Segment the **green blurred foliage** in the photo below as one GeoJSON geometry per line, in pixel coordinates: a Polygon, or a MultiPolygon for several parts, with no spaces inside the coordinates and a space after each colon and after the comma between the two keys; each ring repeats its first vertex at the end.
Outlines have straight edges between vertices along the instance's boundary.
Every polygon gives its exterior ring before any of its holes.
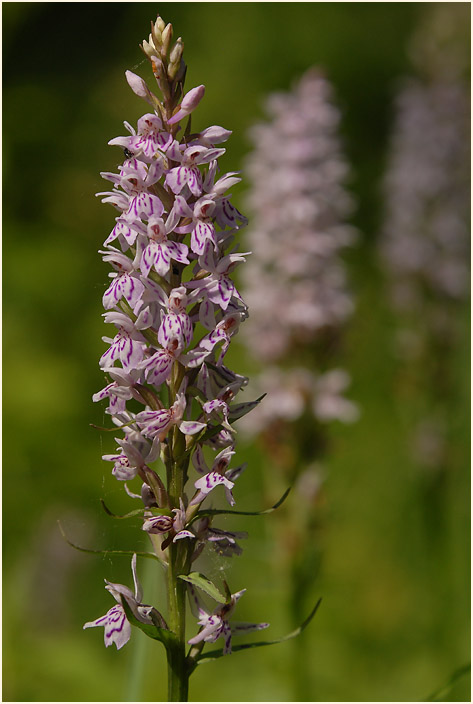
{"type": "MultiPolygon", "coordinates": [[[[262,115],[262,100],[270,91],[283,90],[309,66],[321,66],[336,88],[346,152],[353,165],[352,189],[360,205],[353,220],[363,236],[348,260],[358,304],[340,362],[353,376],[351,396],[362,406],[362,419],[351,427],[334,426],[325,492],[327,504],[322,536],[324,556],[315,599],[322,595],[322,606],[302,643],[311,672],[305,699],[325,701],[421,700],[448,680],[451,673],[469,659],[469,517],[467,345],[466,332],[454,361],[455,390],[452,400],[454,458],[442,508],[442,532],[435,540],[426,528],[417,473],[408,454],[409,399],[399,386],[391,333],[394,322],[385,300],[375,250],[382,209],[379,193],[397,81],[411,69],[405,47],[422,13],[429,11],[430,3],[128,3],[3,3],[4,93],[3,148],[4,214],[4,701],[158,701],[166,698],[165,654],[138,632],[120,653],[103,647],[101,630],[82,632],[82,624],[111,607],[102,580],[130,582],[129,559],[79,554],[62,541],[55,522],[60,519],[71,540],[96,549],[147,549],[139,524],[113,521],[100,510],[100,496],[119,514],[131,505],[100,456],[114,449],[113,435],[89,427],[108,424],[102,408],[91,403],[91,395],[104,384],[96,362],[104,350],[101,302],[107,270],[97,253],[115,217],[93,194],[106,188],[98,172],[115,168],[121,157],[106,142],[123,132],[123,119],[133,123],[146,109],[127,87],[123,72],[129,68],[150,79],[150,71],[138,48],[158,10],[185,41],[189,88],[204,82],[208,92],[195,117],[198,129],[216,123],[234,130],[221,168],[240,169],[249,146],[244,131],[262,115]]],[[[238,616],[243,620],[269,620],[273,638],[295,628],[287,616],[287,576],[279,565],[270,516],[229,523],[251,532],[243,556],[229,565],[208,561],[209,576],[227,575],[234,589],[249,587],[238,616]]],[[[293,642],[204,664],[191,679],[191,699],[213,701],[290,701],[293,697],[293,642]]],[[[270,468],[260,449],[241,446],[239,456],[250,464],[238,488],[238,502],[244,509],[263,506],[270,468]]],[[[139,562],[158,605],[164,601],[163,585],[139,562]]],[[[253,368],[241,346],[232,352],[232,363],[242,373],[253,368]]],[[[465,676],[448,695],[458,702],[470,699],[465,676]]],[[[243,202],[244,183],[234,193],[243,202]]],[[[458,311],[467,330],[467,311],[458,311]]]]}

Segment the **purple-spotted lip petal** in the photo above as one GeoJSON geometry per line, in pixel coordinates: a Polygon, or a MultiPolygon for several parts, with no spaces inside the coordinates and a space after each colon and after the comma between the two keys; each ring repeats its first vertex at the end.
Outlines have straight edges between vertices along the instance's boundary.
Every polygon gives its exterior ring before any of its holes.
{"type": "Polygon", "coordinates": [[[203,477],[199,479],[195,482],[194,486],[198,489],[205,495],[209,493],[217,486],[223,484],[227,489],[231,490],[235,484],[218,472],[214,471],[211,471],[203,477]]]}

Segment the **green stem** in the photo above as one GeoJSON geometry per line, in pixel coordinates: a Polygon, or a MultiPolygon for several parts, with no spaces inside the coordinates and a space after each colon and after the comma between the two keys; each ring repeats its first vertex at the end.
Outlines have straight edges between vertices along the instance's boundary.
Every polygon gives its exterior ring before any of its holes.
{"type": "MultiPolygon", "coordinates": [[[[188,683],[190,671],[186,657],[185,621],[186,617],[186,583],[179,578],[179,574],[187,574],[190,566],[190,552],[187,539],[182,541],[171,542],[168,548],[169,558],[167,578],[168,578],[168,603],[169,627],[175,635],[175,639],[171,642],[167,650],[168,666],[168,701],[188,701],[188,683]]],[[[170,506],[179,507],[179,500],[182,495],[185,481],[186,461],[180,463],[175,461],[175,456],[183,453],[184,436],[176,426],[168,437],[169,464],[168,491],[170,506]]]]}
{"type": "Polygon", "coordinates": [[[169,547],[168,588],[169,626],[176,636],[175,642],[171,643],[167,651],[168,665],[168,701],[188,702],[188,690],[189,670],[186,659],[185,623],[186,607],[186,583],[177,577],[182,571],[182,557],[186,563],[187,549],[185,545],[171,543],[169,547]]]}

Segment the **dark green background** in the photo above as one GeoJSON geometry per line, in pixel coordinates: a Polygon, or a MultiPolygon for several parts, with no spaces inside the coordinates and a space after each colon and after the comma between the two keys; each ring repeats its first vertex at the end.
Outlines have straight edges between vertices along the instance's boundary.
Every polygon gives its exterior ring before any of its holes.
{"type": "MultiPolygon", "coordinates": [[[[219,124],[234,131],[221,167],[230,171],[240,169],[249,146],[244,131],[262,115],[262,100],[269,91],[285,90],[308,66],[322,66],[334,85],[343,116],[342,135],[354,171],[351,186],[359,205],[353,221],[361,232],[359,244],[347,259],[358,304],[338,366],[345,366],[354,378],[350,396],[362,406],[362,419],[353,427],[334,426],[328,469],[323,567],[314,599],[323,595],[323,604],[304,641],[312,672],[306,687],[307,701],[422,700],[469,659],[469,525],[467,311],[459,307],[456,313],[464,331],[454,355],[451,409],[453,454],[436,537],[426,530],[417,468],[411,462],[406,444],[417,388],[402,388],[392,342],[393,317],[387,306],[376,250],[382,212],[380,189],[397,80],[410,71],[406,46],[428,3],[3,3],[4,101],[3,133],[4,469],[4,701],[162,700],[166,695],[165,660],[159,646],[138,635],[121,652],[103,648],[102,631],[82,631],[82,624],[103,614],[113,604],[103,588],[103,578],[130,584],[129,558],[106,558],[78,553],[61,540],[56,522],[59,518],[72,541],[98,549],[146,547],[139,525],[113,521],[100,510],[100,496],[118,513],[131,507],[100,455],[114,450],[113,434],[100,433],[88,424],[107,424],[103,408],[91,403],[91,395],[104,384],[97,362],[104,349],[101,298],[108,271],[97,252],[113,225],[114,211],[93,196],[107,187],[98,172],[115,169],[120,157],[106,141],[123,133],[123,119],[133,123],[147,108],[128,88],[123,74],[128,68],[152,80],[139,47],[158,11],[184,39],[188,89],[203,82],[207,93],[195,116],[195,127],[219,124]],[[142,683],[141,691],[129,685],[131,670],[142,683]]],[[[201,667],[191,681],[192,700],[288,701],[292,700],[291,643],[246,652],[201,667]]],[[[271,621],[268,638],[293,630],[286,611],[287,575],[278,566],[278,549],[268,516],[234,524],[251,532],[245,553],[224,570],[234,590],[247,587],[238,618],[271,621]]],[[[272,472],[260,451],[242,445],[238,456],[250,464],[237,489],[241,508],[264,505],[262,473],[272,472]]],[[[241,373],[253,369],[242,348],[235,343],[231,364],[241,373]]],[[[457,700],[469,699],[467,677],[448,696],[457,700]]],[[[165,595],[160,581],[153,599],[159,607],[165,595]]],[[[237,202],[243,202],[244,184],[234,189],[237,202]]],[[[220,565],[208,566],[218,577],[220,565]]]]}

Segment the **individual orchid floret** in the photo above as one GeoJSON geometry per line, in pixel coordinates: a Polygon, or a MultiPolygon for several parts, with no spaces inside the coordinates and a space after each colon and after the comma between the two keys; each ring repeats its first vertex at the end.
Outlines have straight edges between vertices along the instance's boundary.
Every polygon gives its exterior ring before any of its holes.
{"type": "Polygon", "coordinates": [[[121,187],[129,196],[133,196],[142,193],[155,184],[162,176],[164,169],[162,159],[156,159],[151,165],[147,166],[141,161],[135,158],[130,158],[125,161],[121,167],[118,174],[107,172],[102,172],[100,176],[114,183],[115,187],[121,187]]]}
{"type": "Polygon", "coordinates": [[[210,472],[205,460],[203,451],[201,445],[197,445],[192,458],[193,465],[198,472],[204,475],[194,483],[195,487],[198,491],[191,501],[190,505],[200,504],[211,491],[219,485],[223,485],[228,503],[233,506],[235,503],[232,493],[235,479],[239,477],[246,467],[246,463],[231,470],[227,469],[232,457],[235,453],[233,446],[225,447],[215,458],[210,472]]]}
{"type": "Polygon", "coordinates": [[[227,394],[222,394],[222,397],[205,402],[202,407],[203,410],[207,415],[211,419],[217,420],[220,424],[231,432],[233,432],[233,428],[228,424],[228,416],[229,410],[228,405],[225,399],[227,394]]]}
{"type": "Polygon", "coordinates": [[[167,313],[162,315],[161,324],[158,331],[158,340],[163,347],[168,344],[173,338],[178,339],[181,347],[183,348],[189,345],[192,339],[193,331],[192,321],[186,311],[188,299],[187,293],[184,285],[171,290],[166,303],[167,313]]]}
{"type": "Polygon", "coordinates": [[[156,411],[144,411],[136,415],[136,420],[144,435],[151,438],[157,437],[162,441],[165,437],[172,426],[177,425],[183,434],[192,435],[198,433],[206,427],[206,423],[183,420],[183,416],[186,406],[185,394],[179,393],[175,402],[170,409],[164,409],[156,411]]]}
{"type": "MultiPolygon", "coordinates": [[[[104,460],[114,462],[112,473],[118,481],[131,481],[137,474],[139,469],[144,468],[147,464],[155,461],[159,455],[160,444],[157,438],[151,443],[137,430],[131,427],[125,427],[124,430],[126,435],[125,439],[115,438],[119,446],[115,454],[109,454],[101,456],[104,460]]],[[[121,422],[120,418],[115,417],[114,421],[121,422]]],[[[126,423],[127,419],[124,417],[122,421],[126,423]]]]}
{"type": "Polygon", "coordinates": [[[229,424],[229,420],[235,420],[241,417],[251,410],[256,407],[261,399],[251,402],[229,405],[229,403],[234,397],[241,387],[241,382],[238,380],[221,389],[216,397],[205,402],[202,407],[203,411],[208,415],[210,419],[217,419],[222,426],[231,432],[235,432],[234,428],[229,424]]]}
{"type": "Polygon", "coordinates": [[[179,337],[174,337],[169,340],[164,348],[160,349],[150,357],[140,364],[140,368],[144,370],[147,381],[152,384],[159,386],[170,378],[174,364],[179,359],[182,350],[179,337]]]}
{"type": "Polygon", "coordinates": [[[109,203],[122,213],[122,218],[129,223],[141,218],[146,219],[153,215],[161,216],[164,210],[161,200],[154,193],[147,191],[159,178],[162,173],[163,167],[161,161],[157,161],[146,171],[144,165],[137,160],[132,160],[141,166],[136,168],[134,174],[130,173],[129,162],[127,172],[119,174],[103,173],[102,175],[115,183],[114,191],[100,192],[96,196],[102,196],[102,203],[109,203]],[[138,168],[145,170],[145,175],[141,178],[138,168]],[[123,188],[122,192],[117,188],[123,188]]]}
{"type": "Polygon", "coordinates": [[[116,223],[106,240],[104,242],[104,246],[108,246],[112,242],[118,239],[118,241],[123,252],[125,252],[128,248],[134,245],[138,232],[130,227],[130,223],[120,216],[116,217],[116,223]]]}
{"type": "Polygon", "coordinates": [[[127,210],[123,214],[123,218],[132,224],[139,219],[149,220],[152,216],[161,217],[164,211],[163,205],[160,199],[152,193],[146,192],[140,192],[129,199],[127,210]]]}
{"type": "Polygon", "coordinates": [[[131,481],[137,474],[138,470],[136,466],[132,466],[129,459],[125,453],[119,449],[117,449],[117,454],[109,454],[101,456],[103,460],[114,462],[114,466],[112,470],[112,473],[118,481],[131,481]]]}
{"type": "Polygon", "coordinates": [[[199,343],[195,348],[185,355],[186,364],[191,368],[200,366],[204,360],[208,358],[212,353],[217,344],[222,343],[221,351],[216,363],[219,368],[222,365],[224,357],[229,347],[232,335],[237,331],[241,320],[241,316],[238,312],[237,314],[226,315],[216,326],[210,334],[203,337],[199,343]]]}
{"type": "Polygon", "coordinates": [[[109,397],[109,407],[106,411],[112,415],[116,415],[122,413],[126,410],[126,401],[134,398],[143,403],[143,398],[137,390],[136,385],[142,374],[141,370],[137,369],[131,369],[127,371],[118,367],[108,367],[103,370],[112,378],[112,382],[108,384],[101,390],[92,396],[94,403],[109,397]]]}
{"type": "Polygon", "coordinates": [[[148,162],[158,155],[159,152],[165,152],[168,147],[172,143],[173,139],[171,134],[163,130],[163,125],[161,119],[155,114],[148,113],[139,119],[137,125],[138,129],[137,132],[125,137],[118,137],[109,141],[109,145],[116,145],[126,149],[137,158],[143,159],[148,162]]]}
{"type": "Polygon", "coordinates": [[[199,258],[199,263],[203,270],[209,272],[209,275],[203,279],[192,281],[187,284],[188,287],[194,289],[196,297],[205,294],[212,303],[219,306],[225,311],[228,307],[232,298],[235,297],[241,301],[242,299],[229,275],[238,264],[246,261],[245,256],[250,253],[235,253],[226,255],[216,262],[213,255],[213,248],[210,242],[206,240],[203,254],[199,258]]]}
{"type": "Polygon", "coordinates": [[[103,304],[105,309],[110,309],[116,306],[123,296],[133,309],[139,301],[144,289],[144,284],[140,281],[138,273],[134,269],[133,264],[126,255],[111,247],[109,251],[101,252],[104,254],[103,261],[111,263],[118,273],[109,275],[114,279],[103,295],[103,304]]]}
{"type": "Polygon", "coordinates": [[[174,542],[186,538],[196,539],[196,536],[190,531],[185,529],[186,521],[186,513],[182,499],[180,498],[180,509],[173,509],[174,517],[166,514],[147,516],[143,524],[142,529],[151,534],[163,534],[170,533],[174,542]]]}
{"type": "Polygon", "coordinates": [[[163,515],[154,515],[146,518],[143,524],[142,529],[147,532],[153,534],[164,534],[170,531],[173,525],[173,517],[165,514],[163,515]]]}
{"type": "Polygon", "coordinates": [[[135,313],[137,316],[135,323],[136,328],[142,330],[152,327],[158,327],[162,321],[162,315],[164,310],[169,310],[169,296],[160,285],[150,278],[144,277],[140,277],[145,287],[139,303],[135,309],[135,313]]]}
{"type": "Polygon", "coordinates": [[[248,533],[244,531],[226,531],[215,528],[209,528],[207,540],[212,544],[217,554],[227,557],[239,556],[243,552],[237,540],[248,538],[248,533]]]}
{"type": "Polygon", "coordinates": [[[191,222],[187,225],[175,229],[178,233],[191,232],[191,250],[198,255],[202,254],[207,240],[211,242],[215,249],[217,245],[215,228],[212,222],[212,216],[216,205],[213,199],[205,196],[196,201],[192,209],[187,203],[183,197],[178,195],[175,200],[175,206],[182,217],[186,218],[191,222]]]}
{"type": "Polygon", "coordinates": [[[219,604],[212,612],[208,612],[203,606],[197,596],[194,589],[190,586],[189,593],[191,605],[197,612],[199,619],[198,623],[201,627],[199,633],[188,641],[189,644],[195,645],[203,641],[213,643],[223,636],[224,640],[223,654],[226,655],[232,653],[232,645],[231,647],[232,636],[250,632],[262,630],[268,627],[269,623],[264,623],[228,622],[238,601],[247,589],[244,589],[231,595],[228,602],[223,604],[219,604]]]}
{"type": "Polygon", "coordinates": [[[245,531],[228,531],[209,526],[205,529],[205,540],[212,546],[216,553],[225,557],[230,557],[242,555],[243,550],[237,542],[239,540],[248,538],[248,533],[245,531]]]}
{"type": "Polygon", "coordinates": [[[99,618],[94,621],[85,623],[83,629],[100,626],[104,627],[104,636],[105,646],[108,647],[114,643],[118,649],[122,648],[128,641],[131,635],[131,627],[121,603],[121,597],[123,596],[132,610],[137,619],[144,623],[154,623],[149,615],[153,607],[143,605],[141,602],[143,594],[141,586],[137,578],[136,571],[136,554],[134,554],[132,560],[132,570],[135,588],[134,592],[124,585],[110,583],[106,580],[106,588],[116,600],[118,604],[110,609],[105,616],[99,618]]]}
{"type": "Polygon", "coordinates": [[[220,240],[226,239],[232,234],[248,224],[247,218],[238,211],[231,203],[229,194],[225,195],[226,191],[234,185],[240,182],[239,172],[229,172],[215,181],[217,170],[217,162],[213,161],[210,165],[203,184],[207,197],[213,200],[215,204],[214,217],[215,221],[222,230],[217,235],[220,240]],[[232,229],[228,231],[224,229],[228,227],[232,229]]]}
{"type": "Polygon", "coordinates": [[[177,142],[174,142],[168,150],[167,154],[169,159],[180,163],[180,166],[170,169],[166,176],[165,183],[171,189],[174,194],[179,194],[187,184],[192,195],[199,198],[202,194],[203,186],[203,180],[202,175],[199,169],[199,165],[208,163],[216,159],[226,152],[224,148],[209,148],[198,145],[193,145],[181,148],[177,142]]]}
{"type": "Polygon", "coordinates": [[[172,125],[187,117],[198,105],[202,99],[205,93],[205,85],[201,85],[190,90],[183,98],[178,111],[172,118],[168,120],[168,124],[172,125]]]}
{"type": "Polygon", "coordinates": [[[146,345],[146,341],[142,334],[135,327],[129,317],[120,312],[113,311],[104,314],[104,319],[105,323],[114,323],[120,330],[113,339],[106,337],[102,337],[103,341],[107,342],[110,346],[100,359],[99,364],[101,368],[111,367],[117,359],[120,361],[125,369],[136,367],[142,361],[146,345]]]}
{"type": "Polygon", "coordinates": [[[127,643],[131,636],[131,627],[126,617],[124,609],[121,605],[115,605],[103,616],[91,622],[87,622],[83,627],[84,629],[99,626],[104,626],[104,638],[105,646],[108,647],[114,643],[118,650],[127,643]]]}
{"type": "Polygon", "coordinates": [[[188,246],[183,243],[173,241],[168,238],[169,233],[175,228],[177,218],[171,213],[166,222],[160,216],[150,216],[146,227],[140,222],[135,221],[130,227],[137,232],[146,236],[140,242],[136,258],[140,263],[140,270],[146,278],[153,267],[161,277],[165,277],[171,266],[171,260],[177,261],[184,264],[188,264],[188,246]]]}
{"type": "Polygon", "coordinates": [[[174,514],[173,526],[173,534],[174,532],[173,542],[186,538],[196,539],[195,534],[191,531],[186,529],[187,516],[184,504],[181,496],[179,499],[179,508],[172,509],[174,514]]]}
{"type": "Polygon", "coordinates": [[[235,505],[235,501],[232,494],[232,490],[234,486],[234,482],[232,482],[225,476],[216,471],[212,471],[200,479],[195,482],[195,487],[199,490],[195,497],[191,500],[191,505],[200,504],[211,491],[218,486],[223,485],[225,489],[226,499],[231,506],[235,505]]]}

